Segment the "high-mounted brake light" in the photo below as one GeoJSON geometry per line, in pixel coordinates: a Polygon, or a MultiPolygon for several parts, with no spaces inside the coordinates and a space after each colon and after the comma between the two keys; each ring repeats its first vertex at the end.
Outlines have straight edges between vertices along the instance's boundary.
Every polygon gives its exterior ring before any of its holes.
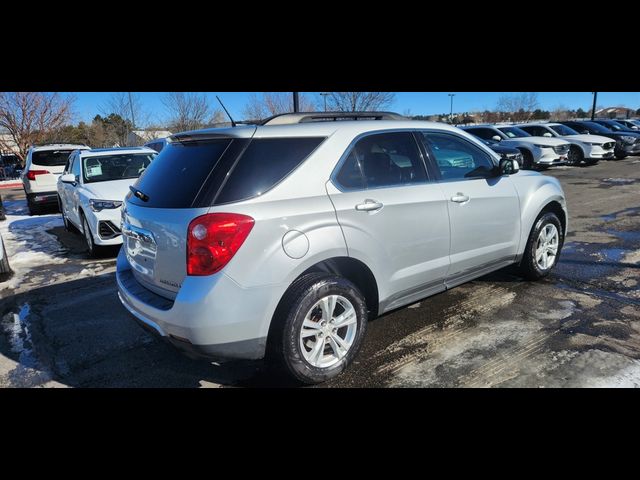
{"type": "Polygon", "coordinates": [[[204,276],[213,274],[225,267],[245,241],[254,225],[254,219],[245,215],[229,213],[212,213],[195,218],[189,225],[187,243],[187,274],[193,276],[204,276]]]}
{"type": "Polygon", "coordinates": [[[26,177],[27,175],[28,180],[32,181],[36,181],[36,176],[39,175],[49,174],[50,172],[46,170],[31,170],[29,171],[28,171],[26,177]]]}

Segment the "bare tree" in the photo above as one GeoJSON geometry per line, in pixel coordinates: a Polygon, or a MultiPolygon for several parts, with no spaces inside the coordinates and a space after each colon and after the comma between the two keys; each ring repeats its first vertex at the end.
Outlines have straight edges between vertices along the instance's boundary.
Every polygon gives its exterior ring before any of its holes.
{"type": "MultiPolygon", "coordinates": [[[[17,147],[17,156],[24,162],[30,145],[44,141],[52,131],[56,131],[69,122],[73,115],[72,110],[74,98],[70,96],[62,96],[56,92],[52,93],[44,92],[0,92],[0,130],[4,130],[17,147]]],[[[10,149],[9,145],[0,136],[0,149],[10,149]]]]}
{"type": "MultiPolygon", "coordinates": [[[[247,103],[244,108],[243,113],[246,120],[262,120],[275,115],[284,113],[293,112],[293,96],[292,92],[263,92],[260,97],[255,93],[250,95],[247,103]]],[[[315,111],[315,102],[308,96],[303,94],[299,94],[299,107],[300,111],[315,111]]]]}
{"type": "Polygon", "coordinates": [[[565,105],[561,104],[551,111],[551,115],[550,118],[555,121],[565,121],[571,119],[572,115],[568,108],[565,105]]]}
{"type": "Polygon", "coordinates": [[[136,92],[114,92],[104,105],[99,106],[99,110],[103,116],[107,116],[112,113],[118,115],[123,119],[129,121],[134,128],[143,128],[149,123],[150,115],[144,108],[140,95],[136,92]]]}
{"type": "Polygon", "coordinates": [[[167,123],[170,130],[174,132],[178,132],[198,129],[210,123],[215,113],[209,105],[206,95],[202,93],[188,92],[170,92],[162,99],[169,116],[167,123]]]}
{"type": "Polygon", "coordinates": [[[384,110],[390,107],[395,100],[395,93],[391,92],[330,92],[327,99],[328,110],[333,111],[351,112],[360,111],[377,111],[384,110]]]}
{"type": "Polygon", "coordinates": [[[521,93],[501,96],[498,100],[496,110],[504,114],[513,121],[518,122],[523,122],[530,119],[534,110],[535,110],[539,107],[538,94],[537,92],[523,92],[521,93]]]}

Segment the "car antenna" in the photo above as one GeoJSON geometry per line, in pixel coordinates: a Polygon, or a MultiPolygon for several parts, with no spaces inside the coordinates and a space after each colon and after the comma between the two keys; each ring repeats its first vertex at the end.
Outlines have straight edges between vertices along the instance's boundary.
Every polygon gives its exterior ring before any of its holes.
{"type": "Polygon", "coordinates": [[[216,98],[222,107],[229,118],[230,118],[232,127],[236,127],[236,123],[231,116],[226,108],[223,103],[217,95],[216,94],[216,98]]]}

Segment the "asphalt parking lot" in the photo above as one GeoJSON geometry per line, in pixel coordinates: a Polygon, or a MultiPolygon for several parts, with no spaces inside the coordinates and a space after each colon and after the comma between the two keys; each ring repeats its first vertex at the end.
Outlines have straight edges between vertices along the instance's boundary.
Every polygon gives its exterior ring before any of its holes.
{"type": "MultiPolygon", "coordinates": [[[[550,277],[538,283],[526,282],[505,269],[371,321],[362,352],[346,373],[322,387],[640,387],[640,157],[631,157],[621,161],[610,161],[586,168],[558,167],[544,173],[561,179],[567,198],[571,224],[559,265],[550,277]]],[[[164,342],[151,337],[131,320],[116,297],[114,249],[99,259],[87,259],[81,237],[64,231],[59,214],[29,217],[21,190],[1,190],[8,217],[0,226],[15,275],[0,286],[0,387],[207,387],[283,385],[261,362],[235,361],[220,364],[186,358],[164,342]]]]}

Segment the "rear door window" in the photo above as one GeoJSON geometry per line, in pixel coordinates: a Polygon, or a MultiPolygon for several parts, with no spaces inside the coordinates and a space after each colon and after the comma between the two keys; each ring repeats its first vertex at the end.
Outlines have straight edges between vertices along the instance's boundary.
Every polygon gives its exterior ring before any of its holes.
{"type": "Polygon", "coordinates": [[[69,156],[73,150],[44,150],[42,151],[36,151],[32,152],[32,164],[42,166],[62,166],[66,165],[69,156]]]}
{"type": "Polygon", "coordinates": [[[365,188],[381,188],[427,182],[427,175],[418,146],[411,132],[390,132],[386,133],[369,135],[359,140],[334,178],[339,185],[346,189],[355,189],[362,188],[363,183],[365,188]],[[358,172],[361,172],[362,180],[358,179],[358,172]]]}

